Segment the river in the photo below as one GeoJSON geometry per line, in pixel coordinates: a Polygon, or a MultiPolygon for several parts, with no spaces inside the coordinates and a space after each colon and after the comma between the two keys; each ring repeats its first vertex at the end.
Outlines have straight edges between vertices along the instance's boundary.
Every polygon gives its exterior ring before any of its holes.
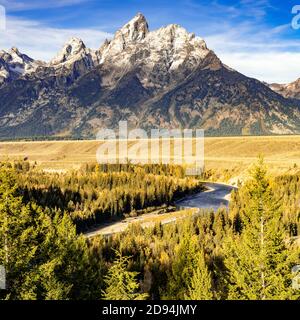
{"type": "Polygon", "coordinates": [[[204,185],[208,190],[204,192],[198,193],[194,195],[188,196],[182,200],[175,202],[178,207],[183,209],[192,208],[206,209],[211,208],[214,210],[216,210],[221,207],[225,207],[228,208],[230,199],[230,195],[232,191],[237,188],[235,187],[220,183],[205,182],[204,185]]]}
{"type": "MultiPolygon", "coordinates": [[[[230,199],[230,195],[232,190],[236,189],[236,187],[220,183],[205,182],[204,185],[207,189],[206,191],[202,192],[192,195],[188,196],[181,200],[176,202],[177,209],[189,209],[193,208],[204,209],[212,209],[216,211],[219,207],[224,207],[228,208],[229,203],[230,199]]],[[[98,235],[108,236],[125,231],[130,224],[138,222],[142,224],[149,220],[149,218],[155,218],[156,215],[152,213],[147,213],[134,218],[128,218],[121,221],[106,223],[105,225],[99,226],[90,231],[84,234],[86,237],[91,238],[98,235]]],[[[176,217],[172,219],[169,218],[161,222],[163,224],[169,223],[175,221],[176,217]]]]}

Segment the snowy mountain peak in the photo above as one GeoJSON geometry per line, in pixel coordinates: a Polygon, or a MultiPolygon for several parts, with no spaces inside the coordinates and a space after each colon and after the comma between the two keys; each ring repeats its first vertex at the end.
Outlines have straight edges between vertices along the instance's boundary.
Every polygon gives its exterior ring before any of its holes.
{"type": "Polygon", "coordinates": [[[142,42],[146,37],[149,33],[149,29],[148,24],[144,16],[139,12],[137,15],[116,32],[114,37],[111,41],[106,41],[102,46],[99,51],[101,56],[101,63],[108,58],[114,57],[119,54],[122,54],[123,51],[130,46],[134,46],[138,43],[142,42]]]}
{"type": "Polygon", "coordinates": [[[190,33],[178,24],[172,24],[150,32],[145,17],[139,13],[119,30],[111,41],[106,41],[100,49],[99,54],[101,57],[100,64],[109,61],[120,67],[127,66],[130,68],[141,64],[151,69],[155,66],[162,64],[160,68],[166,68],[166,73],[169,68],[174,70],[184,64],[189,65],[189,68],[195,68],[207,55],[210,51],[207,47],[203,39],[196,37],[194,33],[190,33]]]}
{"type": "Polygon", "coordinates": [[[16,47],[12,47],[10,51],[8,53],[8,57],[7,62],[9,62],[15,64],[19,64],[27,66],[35,64],[35,63],[34,59],[31,58],[26,55],[21,53],[16,47]]]}
{"type": "Polygon", "coordinates": [[[177,24],[171,24],[169,25],[161,28],[155,31],[151,32],[155,38],[156,37],[171,42],[175,44],[179,44],[183,45],[190,44],[198,48],[206,51],[208,50],[207,46],[205,42],[202,38],[198,37],[196,37],[194,33],[189,33],[186,29],[181,26],[177,24]]]}
{"type": "Polygon", "coordinates": [[[17,47],[12,47],[10,51],[10,53],[14,53],[20,56],[21,55],[17,47]]]}
{"type": "Polygon", "coordinates": [[[78,38],[73,37],[66,43],[61,51],[50,63],[50,65],[56,65],[67,62],[67,61],[72,60],[76,57],[85,53],[86,49],[86,47],[82,40],[78,38]]]}
{"type": "MultiPolygon", "coordinates": [[[[86,47],[82,40],[82,39],[74,37],[73,37],[64,45],[70,47],[73,51],[78,51],[82,49],[85,49],[86,47]]],[[[77,54],[75,52],[73,53],[77,54]]]]}
{"type": "Polygon", "coordinates": [[[122,36],[125,42],[136,41],[138,41],[143,40],[149,31],[148,23],[147,22],[143,14],[139,13],[136,16],[126,24],[117,32],[117,36],[122,36]]]}
{"type": "Polygon", "coordinates": [[[41,67],[44,63],[40,61],[36,61],[26,55],[21,53],[15,46],[8,51],[2,50],[0,52],[0,87],[5,84],[17,79],[27,74],[30,74],[35,72],[40,65],[41,67]]]}
{"type": "Polygon", "coordinates": [[[0,59],[2,59],[2,70],[6,69],[5,70],[5,77],[3,71],[1,76],[7,78],[5,79],[12,78],[18,78],[18,77],[27,73],[31,73],[35,71],[36,70],[38,66],[42,65],[43,63],[39,61],[35,61],[35,60],[22,53],[15,47],[11,48],[11,50],[7,51],[4,50],[0,51],[0,59]]]}

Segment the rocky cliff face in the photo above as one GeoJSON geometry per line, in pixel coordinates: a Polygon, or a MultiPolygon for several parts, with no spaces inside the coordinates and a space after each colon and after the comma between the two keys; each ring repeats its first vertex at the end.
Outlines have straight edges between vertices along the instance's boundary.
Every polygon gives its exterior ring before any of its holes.
{"type": "Polygon", "coordinates": [[[23,76],[27,74],[34,73],[38,67],[43,65],[43,63],[39,61],[35,61],[26,55],[19,52],[18,48],[13,47],[9,52],[3,51],[5,50],[0,51],[0,87],[6,83],[10,82],[23,76]]]}
{"type": "Polygon", "coordinates": [[[271,89],[278,93],[287,98],[291,98],[300,99],[300,78],[295,81],[291,83],[287,84],[278,84],[274,83],[269,85],[271,89]]]}
{"type": "Polygon", "coordinates": [[[104,127],[117,128],[119,120],[128,120],[130,128],[205,128],[208,135],[271,134],[300,133],[300,104],[297,100],[285,98],[257,80],[249,78],[224,65],[212,50],[208,49],[204,40],[188,32],[179,25],[170,25],[154,31],[149,31],[148,23],[142,14],[138,14],[115,34],[114,38],[107,41],[96,51],[86,48],[82,40],[74,38],[69,41],[58,55],[48,63],[37,62],[18,52],[17,57],[12,53],[0,53],[0,137],[15,137],[55,135],[87,138],[95,136],[97,130],[104,127]]]}

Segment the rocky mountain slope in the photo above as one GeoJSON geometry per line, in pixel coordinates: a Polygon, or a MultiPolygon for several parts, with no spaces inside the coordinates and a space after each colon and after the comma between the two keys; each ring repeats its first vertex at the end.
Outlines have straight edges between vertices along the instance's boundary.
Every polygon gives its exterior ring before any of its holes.
{"type": "Polygon", "coordinates": [[[48,63],[35,61],[13,49],[10,53],[2,51],[0,55],[0,137],[65,136],[88,138],[92,138],[100,128],[117,128],[119,120],[127,120],[130,128],[204,128],[207,135],[274,134],[300,133],[300,104],[298,100],[285,98],[257,80],[249,78],[224,65],[212,50],[207,47],[204,40],[188,32],[179,25],[170,25],[151,32],[143,14],[139,14],[114,34],[114,38],[106,41],[96,52],[87,48],[80,39],[72,38],[54,59],[48,63]]]}
{"type": "Polygon", "coordinates": [[[13,47],[9,52],[3,51],[5,50],[0,51],[0,87],[6,83],[14,80],[19,78],[25,74],[34,73],[38,67],[43,65],[45,63],[38,61],[36,61],[24,54],[21,54],[17,48],[13,47]]]}
{"type": "Polygon", "coordinates": [[[295,81],[291,83],[287,84],[278,84],[274,83],[269,85],[271,89],[278,93],[287,98],[291,98],[300,99],[300,78],[295,81]]]}

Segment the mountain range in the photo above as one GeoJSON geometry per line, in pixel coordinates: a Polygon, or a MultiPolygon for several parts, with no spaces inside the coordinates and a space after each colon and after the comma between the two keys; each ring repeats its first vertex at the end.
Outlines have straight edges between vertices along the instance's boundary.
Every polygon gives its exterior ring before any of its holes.
{"type": "Polygon", "coordinates": [[[0,50],[0,138],[54,137],[93,138],[100,128],[117,128],[119,120],[127,120],[130,128],[204,128],[206,135],[251,135],[274,134],[300,134],[300,80],[288,85],[266,84],[242,74],[224,64],[213,51],[208,48],[204,40],[187,31],[175,23],[150,32],[145,16],[138,14],[118,31],[111,40],[106,40],[98,50],[92,50],[86,47],[81,39],[73,38],[68,41],[56,57],[49,62],[37,61],[13,48],[9,51],[0,50]]]}

